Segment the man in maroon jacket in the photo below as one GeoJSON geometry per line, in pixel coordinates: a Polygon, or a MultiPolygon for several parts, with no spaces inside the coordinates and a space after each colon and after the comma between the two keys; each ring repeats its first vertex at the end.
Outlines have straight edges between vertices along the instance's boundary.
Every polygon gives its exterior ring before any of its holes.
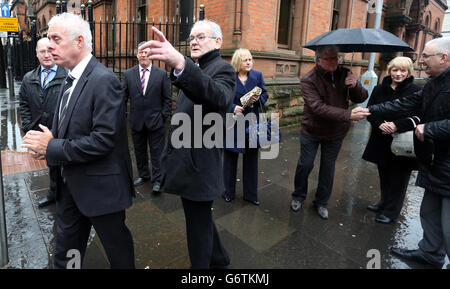
{"type": "Polygon", "coordinates": [[[315,197],[314,204],[320,217],[324,219],[328,219],[327,203],[331,195],[334,177],[335,163],[343,141],[350,127],[352,121],[358,121],[366,117],[369,113],[364,111],[360,106],[348,111],[349,99],[355,103],[364,102],[368,96],[367,90],[363,88],[354,75],[346,68],[338,65],[337,48],[332,46],[321,47],[316,52],[316,66],[302,78],[300,85],[305,103],[302,119],[300,142],[300,157],[297,165],[295,177],[295,188],[292,196],[291,209],[296,212],[302,207],[302,203],[306,198],[308,187],[308,178],[314,166],[314,161],[319,145],[321,146],[321,157],[318,186],[315,197]]]}

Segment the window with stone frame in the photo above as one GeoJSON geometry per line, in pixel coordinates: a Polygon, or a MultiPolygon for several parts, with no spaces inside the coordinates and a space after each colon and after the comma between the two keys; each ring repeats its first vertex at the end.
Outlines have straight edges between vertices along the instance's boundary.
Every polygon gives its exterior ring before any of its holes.
{"type": "Polygon", "coordinates": [[[331,20],[330,30],[335,30],[341,28],[349,28],[351,24],[351,11],[353,3],[352,1],[344,0],[334,0],[333,3],[332,11],[331,20]]]}
{"type": "Polygon", "coordinates": [[[335,30],[338,29],[339,25],[339,20],[341,9],[341,0],[334,0],[333,6],[332,17],[331,26],[331,30],[335,30]]]}
{"type": "Polygon", "coordinates": [[[291,0],[279,0],[279,6],[278,29],[277,40],[279,48],[290,48],[291,32],[291,25],[292,5],[291,0]]]}
{"type": "Polygon", "coordinates": [[[137,21],[138,25],[137,30],[137,43],[139,43],[147,40],[146,29],[146,20],[147,16],[146,11],[147,7],[146,6],[146,0],[137,0],[137,21]]]}
{"type": "Polygon", "coordinates": [[[193,24],[194,10],[194,0],[178,0],[179,2],[179,8],[180,24],[179,37],[179,41],[186,41],[188,38],[190,33],[190,29],[193,24]]]}
{"type": "Polygon", "coordinates": [[[441,26],[440,23],[440,19],[438,18],[435,23],[434,32],[436,33],[440,33],[441,26]]]}

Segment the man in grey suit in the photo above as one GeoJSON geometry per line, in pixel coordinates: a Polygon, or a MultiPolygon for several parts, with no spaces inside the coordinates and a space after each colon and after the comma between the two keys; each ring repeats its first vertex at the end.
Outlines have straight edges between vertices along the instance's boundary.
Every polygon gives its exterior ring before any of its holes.
{"type": "Polygon", "coordinates": [[[132,137],[134,145],[137,166],[139,177],[134,182],[135,186],[141,185],[150,179],[150,173],[148,163],[148,156],[147,143],[150,147],[151,161],[152,167],[151,180],[153,184],[153,192],[160,192],[161,177],[160,168],[160,159],[164,144],[165,128],[165,120],[170,116],[172,100],[171,95],[171,86],[166,71],[152,65],[151,61],[147,55],[150,49],[143,49],[139,47],[146,42],[141,42],[138,46],[138,51],[137,56],[139,64],[125,71],[122,84],[125,100],[130,99],[130,112],[129,117],[132,137]]]}
{"type": "Polygon", "coordinates": [[[220,240],[216,227],[212,218],[212,203],[225,192],[222,168],[222,149],[218,147],[206,147],[202,142],[202,137],[195,138],[195,131],[204,132],[212,126],[199,124],[195,129],[194,113],[201,111],[201,119],[209,113],[221,114],[223,118],[231,108],[235,93],[235,72],[233,67],[220,57],[220,48],[222,44],[222,33],[219,25],[211,21],[205,20],[196,23],[193,27],[190,34],[190,47],[192,59],[183,56],[169,43],[158,29],[152,28],[158,39],[147,42],[143,47],[150,47],[150,60],[160,60],[172,67],[171,76],[172,83],[180,89],[177,102],[167,143],[162,159],[162,187],[164,192],[180,195],[183,205],[186,223],[187,242],[191,264],[191,268],[220,268],[229,267],[230,259],[220,240]],[[187,146],[181,146],[171,141],[180,125],[174,125],[174,116],[188,116],[191,121],[187,126],[192,133],[187,146]]]}
{"type": "Polygon", "coordinates": [[[50,41],[49,48],[56,64],[69,69],[69,74],[61,91],[51,131],[45,126],[40,126],[41,131],[30,130],[24,138],[22,146],[28,148],[34,158],[47,160],[49,166],[56,167],[58,172],[57,179],[56,205],[57,217],[57,234],[54,261],[54,268],[80,267],[84,256],[90,231],[93,225],[102,243],[112,268],[134,268],[134,253],[132,236],[125,224],[125,209],[131,206],[134,190],[125,124],[125,113],[124,100],[121,94],[121,84],[115,74],[100,63],[91,55],[92,45],[92,37],[88,22],[84,21],[81,17],[70,13],[63,13],[52,18],[49,22],[48,37],[50,41]],[[81,261],[73,262],[77,255],[81,261]]]}

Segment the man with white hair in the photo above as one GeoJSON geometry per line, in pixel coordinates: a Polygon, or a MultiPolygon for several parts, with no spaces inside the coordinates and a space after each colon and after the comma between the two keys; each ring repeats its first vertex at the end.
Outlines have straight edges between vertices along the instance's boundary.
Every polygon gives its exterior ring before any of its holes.
{"type": "Polygon", "coordinates": [[[445,255],[450,256],[450,91],[450,37],[430,40],[426,45],[419,60],[425,71],[431,78],[425,85],[422,91],[407,97],[402,98],[392,102],[369,106],[370,113],[388,118],[406,116],[417,109],[421,110],[421,123],[415,128],[415,152],[420,164],[419,174],[416,181],[416,185],[423,187],[425,191],[420,210],[421,223],[423,230],[423,237],[418,245],[418,249],[413,250],[395,247],[391,249],[392,253],[402,258],[428,265],[441,269],[445,261],[445,255]]]}
{"type": "Polygon", "coordinates": [[[47,127],[40,125],[42,132],[30,130],[24,138],[22,146],[29,149],[36,159],[46,159],[48,164],[57,168],[57,192],[56,196],[57,224],[57,232],[54,264],[54,268],[80,268],[86,249],[91,228],[93,225],[102,243],[112,268],[135,268],[132,236],[125,224],[125,209],[131,206],[134,190],[126,129],[124,100],[121,95],[121,84],[115,74],[100,63],[91,55],[92,45],[92,37],[88,22],[76,15],[69,13],[63,13],[52,18],[49,22],[48,37],[50,41],[49,48],[56,64],[68,69],[69,73],[58,100],[58,104],[51,132],[47,127]]]}
{"type": "MultiPolygon", "coordinates": [[[[67,73],[65,69],[56,65],[49,49],[48,50],[49,39],[45,37],[38,40],[36,47],[36,55],[40,65],[33,70],[25,74],[19,91],[20,107],[20,112],[22,124],[21,129],[25,134],[30,130],[39,130],[38,124],[41,124],[51,129],[55,110],[59,93],[63,82],[67,75],[67,73]]],[[[38,203],[40,209],[55,202],[56,184],[54,170],[50,169],[50,183],[47,197],[38,203]]]]}
{"type": "Polygon", "coordinates": [[[195,129],[194,111],[201,111],[201,120],[210,112],[219,113],[224,117],[225,113],[230,111],[235,93],[235,73],[233,67],[220,56],[220,48],[222,44],[222,33],[219,25],[209,20],[204,20],[196,23],[191,30],[189,40],[192,59],[183,56],[167,41],[162,33],[156,27],[151,28],[158,38],[143,45],[141,49],[150,48],[149,57],[153,60],[160,60],[172,67],[171,76],[172,83],[180,89],[166,147],[161,160],[162,186],[164,192],[180,195],[185,213],[187,240],[189,254],[192,268],[198,269],[219,268],[229,267],[230,261],[228,254],[222,245],[212,217],[212,205],[214,200],[220,197],[225,190],[222,169],[222,149],[217,147],[207,148],[202,141],[202,136],[196,138],[195,131],[204,132],[212,126],[199,124],[195,129]],[[172,137],[180,126],[174,124],[174,118],[181,115],[189,117],[191,121],[188,125],[192,133],[189,137],[189,145],[180,147],[178,143],[173,143],[172,137]]]}

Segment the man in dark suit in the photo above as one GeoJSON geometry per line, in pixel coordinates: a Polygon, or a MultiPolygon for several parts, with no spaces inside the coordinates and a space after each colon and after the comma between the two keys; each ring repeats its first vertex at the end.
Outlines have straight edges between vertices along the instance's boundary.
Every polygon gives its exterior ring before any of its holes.
{"type": "Polygon", "coordinates": [[[31,130],[24,137],[22,146],[29,149],[34,158],[47,160],[48,165],[56,167],[58,172],[56,201],[57,217],[57,234],[54,261],[54,268],[65,268],[74,265],[72,255],[79,256],[81,260],[75,263],[75,267],[80,267],[84,256],[90,231],[93,225],[102,243],[112,268],[134,268],[134,253],[132,236],[125,224],[125,209],[131,206],[134,190],[125,123],[125,113],[124,100],[121,94],[121,84],[117,77],[91,55],[92,45],[92,37],[88,23],[79,16],[69,13],[63,13],[52,18],[49,22],[48,36],[50,40],[49,48],[56,63],[70,71],[59,97],[58,104],[53,124],[52,131],[41,125],[42,132],[31,130]]]}
{"type": "Polygon", "coordinates": [[[220,48],[222,44],[222,33],[219,25],[211,21],[205,20],[196,23],[193,27],[190,34],[190,47],[192,59],[184,57],[167,41],[162,33],[153,26],[153,31],[157,36],[157,40],[147,42],[143,47],[150,47],[150,59],[163,61],[172,68],[171,75],[172,83],[180,89],[177,102],[167,143],[162,159],[162,187],[165,192],[180,195],[185,213],[187,240],[190,259],[192,268],[221,268],[230,266],[230,259],[220,240],[216,227],[212,218],[212,203],[225,192],[222,168],[222,149],[216,146],[208,147],[202,142],[202,135],[198,136],[196,132],[202,133],[209,129],[211,125],[196,124],[194,114],[202,118],[209,113],[219,114],[224,118],[226,112],[230,111],[235,92],[235,73],[233,67],[220,56],[220,48]],[[191,136],[183,136],[183,141],[177,140],[176,131],[185,128],[190,130],[191,136]],[[177,119],[188,117],[186,124],[180,125],[177,119]],[[188,144],[183,145],[186,139],[188,144]]]}
{"type": "Polygon", "coordinates": [[[150,147],[152,170],[151,178],[154,192],[159,192],[161,182],[160,163],[160,159],[164,144],[165,128],[165,120],[170,116],[171,110],[171,86],[166,71],[152,65],[151,61],[148,57],[149,48],[141,49],[140,46],[146,42],[141,42],[138,46],[138,51],[137,56],[139,64],[125,71],[122,85],[125,99],[130,98],[130,123],[139,178],[134,181],[135,186],[141,185],[150,179],[150,173],[148,163],[148,159],[147,142],[150,147]]]}
{"type": "MultiPolygon", "coordinates": [[[[20,112],[22,123],[21,129],[25,134],[30,130],[39,130],[38,124],[41,124],[51,129],[53,120],[54,113],[57,103],[58,95],[67,73],[65,69],[56,65],[48,48],[49,43],[49,39],[45,37],[40,39],[37,43],[36,48],[36,55],[40,64],[37,68],[25,74],[19,91],[20,107],[20,112]]],[[[47,197],[43,200],[37,205],[41,208],[54,203],[55,202],[56,182],[54,171],[50,168],[50,183],[47,197]]]]}

